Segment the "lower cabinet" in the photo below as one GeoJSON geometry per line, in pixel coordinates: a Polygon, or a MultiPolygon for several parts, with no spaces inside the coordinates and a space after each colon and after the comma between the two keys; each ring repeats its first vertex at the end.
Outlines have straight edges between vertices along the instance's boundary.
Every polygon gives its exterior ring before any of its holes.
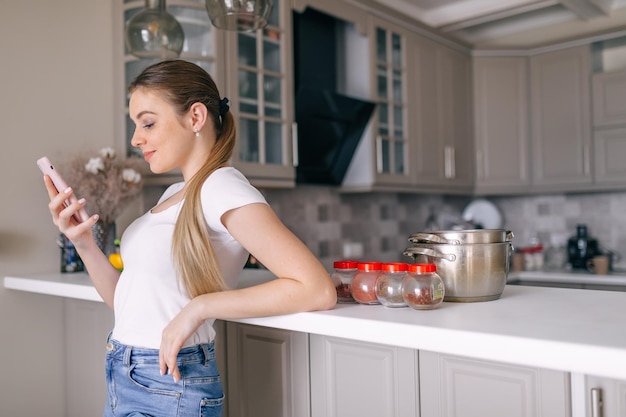
{"type": "Polygon", "coordinates": [[[226,326],[226,379],[227,411],[224,415],[230,417],[309,417],[310,404],[308,334],[264,327],[228,322],[226,326]]]}
{"type": "Polygon", "coordinates": [[[316,335],[310,335],[311,386],[311,417],[345,417],[349,416],[370,417],[415,417],[419,415],[417,365],[417,352],[411,349],[360,342],[339,338],[316,335]]]}
{"type": "Polygon", "coordinates": [[[419,351],[420,399],[421,417],[483,417],[487,416],[500,417],[569,417],[571,413],[571,405],[569,373],[460,357],[425,351],[419,351]]]}
{"type": "Polygon", "coordinates": [[[622,381],[591,376],[586,376],[585,383],[587,396],[586,403],[587,405],[586,416],[593,417],[626,417],[626,381],[622,381]]]}

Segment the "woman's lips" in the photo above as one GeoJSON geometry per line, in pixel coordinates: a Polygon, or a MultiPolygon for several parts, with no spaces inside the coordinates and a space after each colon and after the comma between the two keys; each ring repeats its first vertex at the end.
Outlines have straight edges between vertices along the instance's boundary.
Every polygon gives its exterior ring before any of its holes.
{"type": "Polygon", "coordinates": [[[147,151],[149,152],[144,152],[144,158],[147,162],[152,157],[155,152],[156,151],[147,151]]]}

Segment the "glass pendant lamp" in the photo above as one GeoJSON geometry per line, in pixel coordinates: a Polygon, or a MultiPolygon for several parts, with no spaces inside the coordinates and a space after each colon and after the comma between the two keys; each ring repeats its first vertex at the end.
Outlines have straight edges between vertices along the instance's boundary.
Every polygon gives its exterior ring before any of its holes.
{"type": "Polygon", "coordinates": [[[184,33],[181,25],[174,17],[166,11],[166,4],[165,0],[145,0],[145,9],[132,17],[127,23],[125,33],[125,38],[126,46],[132,54],[140,58],[155,58],[166,59],[175,58],[179,56],[182,50],[184,41],[184,33]]]}
{"type": "Polygon", "coordinates": [[[219,29],[234,30],[244,32],[254,31],[262,28],[266,26],[271,12],[273,0],[205,0],[205,5],[210,19],[213,25],[219,29]]]}

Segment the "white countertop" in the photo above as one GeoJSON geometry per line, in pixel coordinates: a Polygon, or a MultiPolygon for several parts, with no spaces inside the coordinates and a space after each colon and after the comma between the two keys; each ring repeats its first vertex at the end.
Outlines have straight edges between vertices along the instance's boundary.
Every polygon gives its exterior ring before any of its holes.
{"type": "MultiPolygon", "coordinates": [[[[507,285],[501,298],[494,301],[475,303],[458,303],[444,302],[438,310],[418,311],[407,308],[393,309],[380,306],[368,306],[353,304],[339,304],[334,310],[263,318],[235,320],[244,323],[431,351],[593,375],[626,380],[626,293],[622,292],[551,288],[507,285]]],[[[48,274],[26,277],[4,277],[5,288],[94,301],[101,301],[86,274],[48,274]]],[[[267,271],[243,271],[242,286],[252,285],[268,278],[267,271]]]]}

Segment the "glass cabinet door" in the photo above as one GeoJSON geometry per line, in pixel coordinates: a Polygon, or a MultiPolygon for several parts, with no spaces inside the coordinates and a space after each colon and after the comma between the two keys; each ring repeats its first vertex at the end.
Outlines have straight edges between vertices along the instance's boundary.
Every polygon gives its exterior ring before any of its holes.
{"type": "Polygon", "coordinates": [[[406,95],[406,67],[405,38],[402,34],[377,24],[374,29],[372,39],[374,46],[374,72],[375,76],[374,87],[375,94],[374,98],[377,103],[376,138],[376,165],[378,176],[392,176],[397,178],[409,180],[408,159],[408,139],[406,115],[407,100],[406,95]]]}
{"type": "Polygon", "coordinates": [[[275,0],[268,26],[255,32],[240,32],[233,34],[229,40],[234,43],[233,48],[227,47],[227,51],[236,51],[229,64],[228,77],[233,77],[229,83],[234,96],[235,114],[238,119],[238,148],[236,152],[234,164],[248,176],[252,178],[292,182],[295,177],[293,161],[292,132],[293,106],[291,79],[290,73],[292,66],[291,62],[290,39],[291,17],[287,2],[283,0],[275,0]]]}

